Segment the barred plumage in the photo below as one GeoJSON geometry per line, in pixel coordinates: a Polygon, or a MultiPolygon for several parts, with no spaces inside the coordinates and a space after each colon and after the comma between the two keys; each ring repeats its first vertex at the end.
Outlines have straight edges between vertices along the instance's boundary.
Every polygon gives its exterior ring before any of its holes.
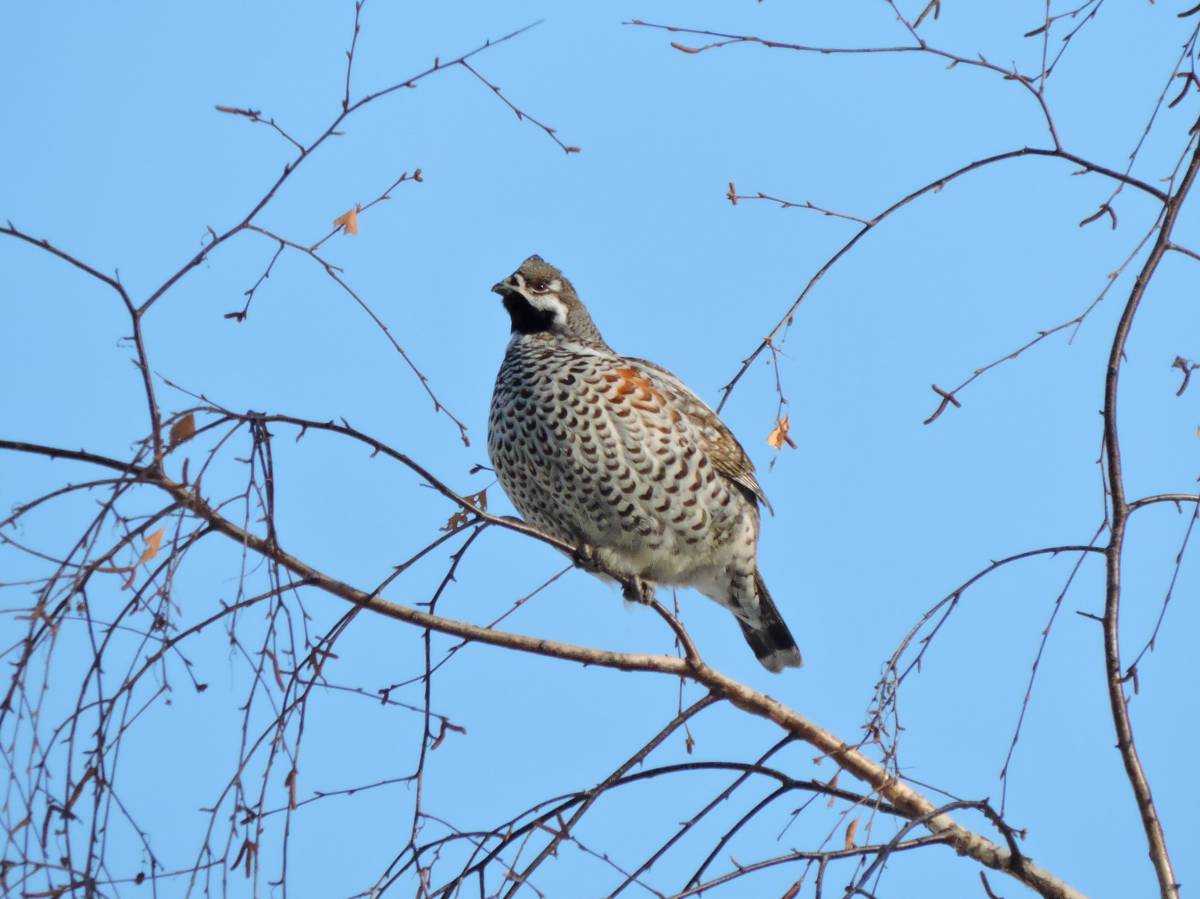
{"type": "Polygon", "coordinates": [[[757,570],[758,502],[768,504],[744,450],[717,416],[671,373],[646,360],[617,355],[604,341],[568,280],[556,269],[533,255],[512,276],[495,286],[512,318],[512,336],[496,382],[489,423],[489,453],[501,484],[521,514],[538,527],[593,554],[608,569],[640,578],[652,590],[654,584],[691,586],[733,611],[756,657],[771,671],[801,664],[799,652],[757,570]]]}

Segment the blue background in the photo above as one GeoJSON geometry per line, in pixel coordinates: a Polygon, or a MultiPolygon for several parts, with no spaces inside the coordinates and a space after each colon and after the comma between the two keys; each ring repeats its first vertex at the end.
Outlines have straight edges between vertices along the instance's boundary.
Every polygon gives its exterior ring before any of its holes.
{"type": "MultiPolygon", "coordinates": [[[[221,403],[349,422],[412,455],[465,494],[487,486],[485,430],[492,381],[507,339],[507,317],[488,287],[534,251],[565,269],[613,347],[669,366],[710,402],[820,264],[853,233],[854,223],[724,198],[727,183],[871,217],[900,195],[976,157],[1047,141],[1037,105],[1015,83],[919,55],[821,56],[744,46],[693,56],[670,49],[668,34],[621,26],[635,17],[824,44],[904,43],[906,33],[884,4],[641,3],[368,4],[354,75],[354,93],[389,84],[544,15],[544,25],[477,58],[478,69],[582,152],[568,157],[459,68],[366,107],[304,166],[261,216],[261,223],[303,243],[323,236],[336,214],[374,197],[404,169],[425,172],[325,248],[471,430],[466,449],[377,328],[309,258],[285,252],[242,324],[226,320],[272,255],[271,241],[248,233],[221,248],[152,310],[145,324],[155,370],[221,403]]],[[[723,413],[753,455],[778,513],[764,525],[762,569],[801,644],[807,667],[773,678],[756,665],[726,613],[690,592],[680,596],[685,621],[711,664],[775,695],[847,739],[856,738],[881,662],[922,611],[993,558],[1043,545],[1086,543],[1103,516],[1098,455],[1104,357],[1139,258],[1069,344],[1058,334],[965,390],[963,405],[926,428],[934,381],[946,386],[1087,306],[1153,222],[1157,204],[1129,189],[1115,203],[1121,227],[1076,225],[1111,192],[1111,183],[1056,159],[1019,159],[965,177],[885,222],[825,278],[797,315],[781,362],[795,442],[772,467],[773,372],[756,363],[723,413]]],[[[269,129],[214,112],[214,103],[260,108],[305,141],[320,133],[339,108],[351,4],[112,4],[8,4],[0,15],[0,50],[10,77],[0,105],[0,215],[121,277],[142,298],[218,231],[240,220],[291,154],[269,129]]],[[[425,808],[466,829],[494,826],[538,799],[595,784],[673,715],[677,684],[472,646],[436,676],[432,704],[462,726],[430,757],[425,808]]],[[[1029,829],[1026,851],[1089,895],[1132,897],[1156,892],[1135,807],[1113,742],[1099,626],[1073,611],[1102,611],[1102,560],[1087,559],[1052,633],[1011,775],[1008,819],[1029,829]]],[[[112,294],[44,253],[0,240],[0,416],[5,436],[126,456],[147,425],[124,312],[112,294]]],[[[1010,565],[971,590],[902,697],[906,771],[962,796],[993,796],[1040,634],[1074,557],[1010,565]]],[[[290,552],[366,589],[433,536],[453,510],[407,471],[344,441],[276,429],[280,538],[290,552]]],[[[187,647],[207,693],[177,688],[122,749],[122,794],[168,868],[191,865],[211,804],[235,762],[248,669],[218,629],[187,647]]],[[[1191,27],[1173,3],[1106,6],[1070,48],[1048,92],[1066,148],[1121,169],[1191,27]]],[[[1120,406],[1129,496],[1195,489],[1199,390],[1176,399],[1175,354],[1200,357],[1199,264],[1176,254],[1165,259],[1132,330],[1120,406]]],[[[1194,559],[1186,558],[1158,650],[1144,662],[1132,716],[1181,882],[1200,878],[1193,642],[1199,623],[1194,559]]],[[[402,784],[316,803],[296,812],[288,865],[293,895],[346,895],[368,887],[408,838],[413,792],[402,784]]],[[[309,710],[297,795],[408,774],[419,738],[419,716],[349,694],[317,693],[309,710]]],[[[671,651],[665,627],[583,573],[571,572],[507,620],[513,630],[614,649],[671,651]]],[[[580,840],[634,866],[730,778],[696,773],[607,796],[578,828],[580,840]]],[[[563,565],[550,549],[492,529],[469,552],[439,611],[484,623],[563,565]]],[[[947,4],[922,31],[935,44],[1037,71],[1043,4],[947,4]]],[[[1123,627],[1126,659],[1144,643],[1162,601],[1188,517],[1163,504],[1135,514],[1129,537],[1123,627]]],[[[419,631],[362,615],[339,642],[331,679],[370,692],[420,672],[419,631]]],[[[713,869],[815,844],[846,825],[820,801],[779,838],[795,798],[786,798],[738,838],[713,869]]],[[[936,848],[894,857],[879,895],[977,895],[977,865],[936,848]]],[[[176,586],[179,622],[200,620],[236,591],[237,550],[216,538],[193,553],[176,586]]],[[[767,724],[720,708],[697,719],[695,759],[753,759],[779,736],[767,724]]],[[[757,782],[647,875],[658,890],[678,889],[721,832],[772,785],[757,782]]],[[[548,896],[603,894],[615,872],[569,845],[533,881],[548,896]]],[[[1163,115],[1134,172],[1153,182],[1169,173],[1197,113],[1195,94],[1163,115]]],[[[7,455],[0,464],[0,502],[6,507],[91,470],[7,455]]],[[[93,507],[83,501],[54,506],[27,520],[21,539],[47,551],[71,541],[93,507]]],[[[85,636],[63,628],[49,709],[66,711],[85,636]]],[[[426,600],[445,570],[448,548],[405,575],[387,594],[408,604],[426,600]]],[[[132,875],[145,861],[135,836],[113,826],[110,873],[132,875]]],[[[728,895],[779,895],[798,874],[794,865],[737,882],[728,895]]],[[[254,886],[268,896],[279,871],[278,815],[254,886]]],[[[801,746],[777,758],[796,777],[833,775],[801,746]]],[[[337,599],[308,595],[314,633],[346,610],[337,599]]],[[[42,574],[42,566],[4,547],[3,580],[42,574]]],[[[117,575],[91,600],[98,618],[124,601],[117,575]]],[[[243,474],[230,464],[206,489],[236,491],[243,474]]],[[[1197,213],[1186,210],[1176,239],[1200,244],[1197,213]]],[[[25,627],[9,614],[0,625],[7,646],[25,627]]],[[[7,609],[29,603],[26,587],[2,592],[7,609]]],[[[654,759],[687,759],[678,735],[654,759]]],[[[226,885],[232,896],[251,892],[239,872],[226,885]]],[[[269,785],[277,805],[286,794],[279,769],[269,785]]],[[[851,875],[845,863],[831,870],[830,890],[851,875]]],[[[165,409],[191,404],[164,386],[165,409]]],[[[1001,896],[1024,888],[994,875],[1001,896]]],[[[491,508],[510,511],[496,487],[491,508]]]]}

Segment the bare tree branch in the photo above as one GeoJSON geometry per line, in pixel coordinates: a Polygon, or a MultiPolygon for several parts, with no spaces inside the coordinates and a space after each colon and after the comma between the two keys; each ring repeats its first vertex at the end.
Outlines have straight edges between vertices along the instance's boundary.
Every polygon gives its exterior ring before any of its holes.
{"type": "Polygon", "coordinates": [[[958,824],[917,792],[856,749],[773,698],[736,681],[703,663],[667,656],[609,651],[483,628],[470,623],[434,615],[373,596],[321,572],[267,540],[249,532],[220,515],[193,489],[151,469],[89,453],[12,440],[0,440],[0,449],[82,461],[125,472],[141,482],[163,490],[216,531],[270,560],[322,591],[387,617],[428,629],[518,651],[620,670],[653,672],[691,679],[744,711],[770,721],[825,754],[841,768],[870,786],[886,801],[942,837],[959,852],[1022,881],[1044,896],[1076,899],[1080,893],[1052,874],[958,824]]]}
{"type": "Polygon", "coordinates": [[[1177,899],[1179,891],[1164,834],[1145,771],[1134,743],[1133,728],[1124,691],[1119,635],[1122,553],[1130,507],[1126,499],[1117,418],[1117,397],[1119,376],[1126,343],[1136,314],[1151,280],[1168,248],[1177,217],[1200,169],[1200,143],[1197,143],[1177,189],[1168,200],[1156,241],[1133,286],[1113,339],[1105,377],[1104,419],[1104,444],[1111,509],[1110,540],[1106,549],[1106,588],[1103,626],[1107,684],[1117,743],[1142,821],[1161,894],[1166,899],[1177,899]]]}

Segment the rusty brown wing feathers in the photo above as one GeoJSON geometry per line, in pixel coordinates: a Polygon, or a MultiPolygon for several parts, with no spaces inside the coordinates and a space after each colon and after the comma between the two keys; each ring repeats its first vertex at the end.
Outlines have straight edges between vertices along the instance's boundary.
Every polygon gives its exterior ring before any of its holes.
{"type": "Polygon", "coordinates": [[[625,357],[628,362],[644,370],[658,382],[655,386],[671,395],[680,411],[694,424],[700,435],[702,450],[719,473],[742,488],[760,502],[774,515],[773,508],[756,478],[753,464],[738,440],[712,409],[699,398],[671,372],[650,361],[635,357],[625,357]]]}

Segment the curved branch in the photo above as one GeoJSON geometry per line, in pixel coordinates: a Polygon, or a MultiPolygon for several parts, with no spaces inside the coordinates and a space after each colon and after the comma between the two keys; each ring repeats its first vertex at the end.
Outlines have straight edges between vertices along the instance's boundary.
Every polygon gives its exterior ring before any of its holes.
{"type": "Polygon", "coordinates": [[[1105,609],[1103,619],[1106,682],[1117,743],[1143,824],[1149,851],[1163,899],[1178,899],[1179,891],[1161,823],[1146,774],[1135,745],[1132,724],[1124,691],[1119,634],[1122,552],[1128,517],[1134,508],[1126,501],[1117,415],[1118,384],[1121,365],[1132,324],[1150,281],[1171,244],[1171,234],[1184,200],[1192,187],[1200,167],[1200,145],[1198,141],[1177,189],[1167,202],[1156,241],[1133,286],[1113,338],[1106,370],[1103,415],[1104,446],[1107,465],[1108,487],[1112,506],[1111,537],[1106,552],[1105,609]]]}
{"type": "Polygon", "coordinates": [[[1167,493],[1144,497],[1128,503],[1128,512],[1131,513],[1143,507],[1159,503],[1170,502],[1178,505],[1186,502],[1195,503],[1200,503],[1200,495],[1179,493],[1167,493]]]}
{"type": "Polygon", "coordinates": [[[1168,249],[1176,252],[1200,262],[1200,253],[1178,244],[1170,243],[1168,249]]]}
{"type": "Polygon", "coordinates": [[[1081,166],[1086,172],[1094,172],[1138,188],[1164,203],[1168,201],[1168,194],[1147,183],[1099,165],[1059,148],[1040,148],[1024,147],[988,156],[971,162],[927,183],[894,202],[872,218],[830,257],[822,265],[810,279],[796,299],[748,357],[743,359],[739,369],[721,391],[721,399],[716,408],[718,413],[722,410],[734,388],[760,355],[790,323],[797,309],[825,274],[864,237],[879,224],[899,210],[926,194],[941,190],[946,184],[971,172],[1005,160],[1031,156],[1062,159],[1081,166]]]}
{"type": "Polygon", "coordinates": [[[817,46],[773,40],[750,35],[744,35],[651,23],[640,20],[633,20],[624,24],[718,39],[700,47],[690,47],[673,42],[672,46],[682,52],[694,54],[738,44],[752,44],[771,49],[781,49],[825,55],[906,54],[926,54],[949,62],[948,69],[961,65],[982,69],[1000,75],[1004,80],[1017,83],[1026,90],[1038,105],[1049,135],[1056,147],[1061,145],[1056,127],[1040,83],[1042,78],[1032,78],[1017,71],[1015,65],[1007,69],[991,62],[980,54],[973,58],[932,46],[921,37],[913,24],[900,13],[893,2],[888,3],[913,39],[913,44],[884,46],[844,47],[817,46]]]}
{"type": "Polygon", "coordinates": [[[681,823],[678,829],[621,882],[609,895],[609,899],[617,896],[632,883],[637,882],[637,878],[651,867],[696,825],[718,806],[729,799],[751,776],[755,769],[762,768],[773,755],[793,742],[794,738],[790,735],[786,735],[758,757],[753,766],[749,766],[732,782],[718,793],[698,811],[681,823]]]}
{"type": "Polygon", "coordinates": [[[161,416],[153,386],[150,364],[141,326],[141,309],[135,306],[130,296],[118,276],[109,276],[75,256],[51,244],[49,240],[36,238],[15,227],[9,220],[5,226],[0,226],[0,234],[10,236],[36,247],[64,261],[114,290],[120,298],[130,319],[132,331],[131,339],[134,345],[137,357],[136,361],[146,398],[150,425],[150,442],[153,448],[156,462],[162,458],[161,416]]]}
{"type": "Polygon", "coordinates": [[[867,845],[827,851],[796,851],[751,863],[741,864],[735,870],[690,887],[673,895],[670,899],[682,899],[689,896],[700,895],[709,890],[751,873],[771,867],[798,861],[815,861],[823,863],[839,859],[863,857],[887,850],[892,853],[946,843],[945,838],[932,835],[896,843],[867,845]]]}
{"type": "Polygon", "coordinates": [[[13,237],[45,251],[103,283],[118,293],[125,305],[132,311],[132,302],[125,288],[117,278],[105,274],[89,264],[51,244],[47,239],[34,237],[15,227],[10,219],[4,226],[0,226],[0,233],[13,237]]]}
{"type": "Polygon", "coordinates": [[[950,404],[961,409],[958,394],[986,373],[1005,363],[1016,359],[1028,350],[1055,334],[1071,328],[1071,333],[1067,341],[1068,345],[1073,342],[1084,322],[1106,297],[1116,283],[1118,278],[1140,253],[1156,232],[1161,222],[1161,210],[1160,215],[1121,263],[1107,276],[1104,286],[1088,305],[1073,317],[1057,324],[1039,329],[1034,336],[998,358],[976,368],[959,383],[947,391],[934,384],[931,388],[942,398],[934,412],[922,422],[927,426],[937,420],[950,404]]]}
{"type": "Polygon", "coordinates": [[[1042,895],[1056,899],[1082,899],[1082,894],[1053,874],[955,821],[926,797],[854,747],[785,704],[718,671],[702,661],[690,661],[667,655],[610,651],[516,633],[492,630],[463,621],[429,613],[367,593],[324,573],[282,549],[277,542],[255,535],[224,517],[189,485],[174,481],[156,468],[139,466],[95,454],[18,441],[0,440],[0,449],[84,461],[127,473],[138,481],[161,489],[216,531],[310,583],[313,587],[386,617],[431,630],[507,649],[617,670],[652,672],[690,679],[745,712],[765,719],[810,745],[868,786],[910,820],[920,820],[932,833],[943,837],[955,850],[988,867],[1010,874],[1042,895]]]}
{"type": "MultiPolygon", "coordinates": [[[[868,802],[870,797],[813,780],[797,780],[783,772],[759,763],[746,763],[714,761],[680,763],[660,766],[609,779],[591,790],[556,796],[539,802],[531,808],[489,830],[473,832],[472,836],[496,839],[499,843],[480,861],[473,864],[473,856],[459,875],[429,893],[435,897],[452,894],[468,877],[482,872],[486,865],[498,857],[504,847],[524,838],[534,829],[550,830],[548,824],[553,821],[563,827],[562,815],[576,805],[597,798],[602,792],[668,775],[701,771],[740,771],[739,782],[753,775],[760,775],[777,781],[783,789],[809,792],[858,804],[868,802]],[[522,823],[517,823],[541,810],[546,810],[522,823]]],[[[646,864],[627,876],[626,880],[608,895],[615,898],[630,883],[641,882],[636,878],[650,866],[646,864]]],[[[462,836],[458,834],[434,840],[420,847],[419,853],[435,849],[462,836]]],[[[878,804],[879,810],[887,814],[904,817],[900,811],[886,804],[878,804]]],[[[666,727],[674,729],[684,722],[678,717],[666,727]]],[[[568,827],[558,832],[564,839],[571,839],[568,827]]],[[[945,837],[928,837],[927,842],[945,842],[945,837]]],[[[694,705],[680,714],[693,713],[700,710],[694,705]]],[[[657,746],[663,735],[661,731],[652,741],[657,746]]],[[[705,705],[715,700],[710,694],[705,705]]],[[[642,755],[649,746],[638,751],[637,755],[642,755]]],[[[526,878],[530,872],[526,871],[521,877],[526,878]]],[[[414,864],[411,860],[405,868],[414,864]]]]}
{"type": "Polygon", "coordinates": [[[686,709],[682,710],[649,741],[640,749],[626,760],[595,788],[588,791],[570,819],[561,824],[560,828],[541,851],[514,880],[513,886],[505,893],[506,899],[511,899],[521,886],[550,855],[554,854],[562,841],[570,835],[572,829],[606,790],[621,781],[629,771],[638,765],[673,732],[701,711],[719,701],[719,697],[713,693],[709,693],[686,709]]]}

